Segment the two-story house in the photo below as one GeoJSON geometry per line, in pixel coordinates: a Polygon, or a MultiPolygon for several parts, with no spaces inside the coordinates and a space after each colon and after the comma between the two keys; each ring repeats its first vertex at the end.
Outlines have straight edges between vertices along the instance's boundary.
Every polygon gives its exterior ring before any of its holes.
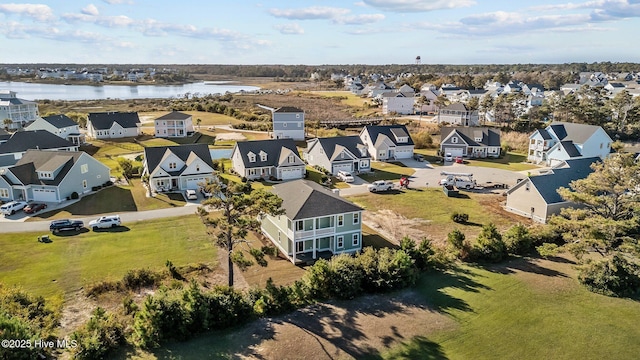
{"type": "Polygon", "coordinates": [[[380,161],[400,159],[410,159],[413,155],[414,147],[414,143],[407,129],[404,125],[389,125],[387,126],[365,126],[359,136],[363,143],[368,148],[368,152],[374,160],[380,161]]]}
{"type": "Polygon", "coordinates": [[[7,125],[3,123],[0,126],[9,128],[10,129],[19,129],[23,127],[28,123],[37,119],[39,115],[37,103],[22,99],[16,97],[16,92],[7,90],[0,90],[0,121],[7,119],[11,120],[11,123],[7,125]]]}
{"type": "Polygon", "coordinates": [[[340,137],[320,138],[315,138],[307,141],[307,147],[303,154],[303,158],[309,165],[322,167],[334,175],[341,171],[347,171],[352,173],[369,172],[371,169],[370,165],[371,158],[368,152],[368,148],[362,141],[359,136],[338,136],[340,137]]]}
{"type": "Polygon", "coordinates": [[[305,164],[300,157],[295,143],[293,139],[273,139],[269,140],[262,140],[241,142],[237,142],[231,154],[232,168],[237,174],[250,180],[255,179],[266,179],[287,180],[300,179],[304,177],[306,171],[305,164]]]}
{"type": "Polygon", "coordinates": [[[397,92],[386,92],[381,94],[382,100],[382,113],[385,114],[404,114],[402,115],[413,114],[415,111],[415,106],[416,100],[414,92],[397,92]]]}
{"type": "Polygon", "coordinates": [[[72,143],[46,130],[33,130],[29,131],[18,131],[12,134],[7,141],[0,144],[0,168],[14,165],[21,159],[25,152],[30,149],[37,150],[60,151],[78,151],[78,145],[72,143]]]}
{"type": "Polygon", "coordinates": [[[155,137],[165,138],[190,136],[194,131],[192,116],[188,114],[177,111],[173,111],[154,120],[155,132],[155,137]]]}
{"type": "Polygon", "coordinates": [[[273,192],[283,200],[282,206],[285,211],[283,215],[275,216],[265,215],[261,222],[261,231],[293,264],[306,264],[314,262],[317,258],[325,258],[342,253],[354,253],[362,249],[362,213],[363,209],[320,185],[314,182],[301,179],[273,186],[273,192]]]}
{"type": "Polygon", "coordinates": [[[442,123],[454,125],[467,126],[479,126],[479,116],[477,110],[472,110],[466,105],[460,102],[456,102],[449,105],[443,108],[438,111],[437,119],[438,123],[442,123]]]}
{"type": "Polygon", "coordinates": [[[582,124],[561,122],[553,122],[544,129],[537,129],[529,138],[528,161],[538,164],[554,165],[566,160],[582,158],[599,157],[603,160],[611,151],[612,140],[604,130],[598,126],[582,124]]]}
{"type": "Polygon", "coordinates": [[[100,113],[89,113],[87,123],[87,133],[89,137],[97,139],[108,139],[130,137],[135,137],[141,134],[140,126],[141,124],[137,112],[102,112],[100,113]]]}
{"type": "Polygon", "coordinates": [[[272,122],[273,128],[271,137],[275,139],[282,139],[305,140],[305,129],[304,110],[295,107],[285,106],[287,107],[273,108],[259,104],[258,107],[271,111],[272,115],[272,122]]]}
{"type": "Polygon", "coordinates": [[[148,183],[152,192],[176,191],[189,189],[196,190],[201,185],[215,180],[213,174],[214,170],[210,151],[206,144],[187,144],[189,145],[146,147],[144,152],[143,175],[149,177],[148,183]]]}
{"type": "Polygon", "coordinates": [[[65,152],[57,151],[28,150],[14,166],[4,169],[0,176],[0,199],[5,201],[18,200],[48,202],[59,203],[72,197],[73,192],[79,195],[92,191],[92,187],[101,186],[110,181],[110,169],[99,161],[84,152],[72,151],[65,152]]]}
{"type": "Polygon", "coordinates": [[[501,149],[500,134],[500,130],[491,128],[481,127],[443,127],[441,130],[441,135],[440,150],[441,154],[449,153],[454,157],[460,156],[465,157],[485,158],[488,157],[499,157],[501,149]]]}
{"type": "Polygon", "coordinates": [[[85,135],[80,132],[79,125],[70,118],[63,114],[59,115],[55,115],[38,118],[24,129],[28,131],[35,130],[46,130],[76,145],[83,145],[85,142],[85,135]]]}

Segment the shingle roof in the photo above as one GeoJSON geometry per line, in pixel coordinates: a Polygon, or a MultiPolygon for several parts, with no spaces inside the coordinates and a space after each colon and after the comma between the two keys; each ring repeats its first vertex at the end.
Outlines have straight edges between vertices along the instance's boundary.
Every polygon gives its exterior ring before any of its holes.
{"type": "Polygon", "coordinates": [[[281,107],[274,110],[274,112],[299,113],[305,112],[303,110],[295,107],[287,106],[283,106],[285,107],[281,107]]]}
{"type": "Polygon", "coordinates": [[[0,154],[14,153],[27,151],[29,149],[39,149],[46,150],[72,147],[76,145],[60,137],[45,130],[33,130],[31,131],[21,131],[15,132],[7,142],[0,144],[0,154]]]}
{"type": "Polygon", "coordinates": [[[537,129],[538,132],[544,140],[549,140],[553,138],[551,136],[546,129],[537,129]]]}
{"type": "Polygon", "coordinates": [[[185,120],[191,117],[191,115],[177,111],[173,110],[175,111],[173,111],[158,118],[155,120],[185,120]]]}
{"type": "Polygon", "coordinates": [[[335,149],[337,145],[341,145],[348,150],[354,155],[358,158],[370,158],[368,152],[365,152],[366,155],[362,155],[360,149],[358,148],[362,147],[366,148],[359,136],[338,136],[340,137],[321,138],[317,138],[317,140],[324,150],[326,155],[330,160],[335,154],[335,149]]]}
{"type": "Polygon", "coordinates": [[[278,166],[283,149],[287,149],[289,150],[299,157],[299,155],[294,139],[272,139],[270,140],[262,140],[238,142],[236,144],[236,150],[240,152],[245,168],[265,167],[272,166],[278,166]],[[254,162],[250,162],[248,156],[248,152],[252,152],[256,157],[254,162]],[[262,161],[261,156],[258,154],[262,151],[268,155],[266,161],[262,161]]]}
{"type": "Polygon", "coordinates": [[[415,145],[412,139],[409,135],[408,142],[404,143],[397,143],[394,135],[392,131],[394,129],[402,129],[408,136],[409,132],[404,125],[388,125],[386,126],[366,126],[365,129],[368,133],[371,139],[371,144],[376,144],[378,139],[379,135],[386,135],[395,145],[399,145],[403,146],[408,145],[415,145]]]}
{"type": "Polygon", "coordinates": [[[443,108],[442,110],[457,111],[462,111],[466,112],[469,111],[469,110],[466,105],[460,102],[455,102],[443,108]]]}
{"type": "MultiPolygon", "coordinates": [[[[207,145],[205,144],[186,144],[188,145],[167,146],[149,147],[145,148],[144,155],[148,170],[150,173],[154,171],[162,161],[167,151],[168,150],[183,161],[186,162],[190,155],[193,153],[209,165],[212,164],[211,154],[207,145]]],[[[177,169],[175,173],[180,173],[182,169],[177,169]]]]}
{"type": "Polygon", "coordinates": [[[501,146],[500,137],[500,130],[483,127],[443,127],[441,130],[441,142],[447,138],[451,132],[455,131],[463,138],[465,142],[471,146],[501,146]],[[480,135],[479,131],[482,135],[482,141],[478,142],[475,141],[476,135],[480,135]]]}
{"type": "Polygon", "coordinates": [[[562,141],[561,140],[560,145],[566,152],[569,157],[577,157],[581,156],[579,149],[577,148],[573,142],[574,141],[562,141]]]}
{"type": "Polygon", "coordinates": [[[79,125],[77,123],[70,118],[65,115],[61,114],[62,115],[56,115],[43,117],[42,119],[59,129],[67,127],[75,126],[79,125]]]}
{"type": "Polygon", "coordinates": [[[559,140],[564,141],[570,140],[578,144],[582,144],[588,140],[594,133],[600,129],[600,126],[582,124],[562,122],[553,122],[549,126],[557,136],[559,140]]]}
{"type": "Polygon", "coordinates": [[[100,113],[89,113],[88,117],[88,121],[92,124],[93,128],[97,130],[106,130],[111,128],[114,122],[118,123],[118,124],[124,128],[135,128],[140,122],[137,112],[104,112],[100,113]]]}
{"type": "Polygon", "coordinates": [[[561,187],[569,187],[569,183],[572,181],[585,178],[593,171],[590,166],[595,162],[601,161],[599,157],[593,158],[587,158],[571,160],[566,161],[568,167],[564,168],[559,168],[553,169],[553,172],[548,174],[530,177],[529,180],[541,195],[547,204],[565,202],[556,190],[561,187]]]}
{"type": "Polygon", "coordinates": [[[8,169],[25,185],[29,184],[34,185],[59,185],[76,162],[84,152],[63,152],[32,150],[28,150],[18,162],[14,166],[8,169]],[[37,171],[54,171],[61,167],[62,168],[54,179],[50,180],[46,180],[38,179],[37,171]]]}
{"type": "Polygon", "coordinates": [[[288,218],[293,220],[325,216],[358,211],[363,209],[350,202],[317,183],[306,180],[300,179],[276,185],[272,188],[274,193],[283,199],[283,207],[288,218]]]}

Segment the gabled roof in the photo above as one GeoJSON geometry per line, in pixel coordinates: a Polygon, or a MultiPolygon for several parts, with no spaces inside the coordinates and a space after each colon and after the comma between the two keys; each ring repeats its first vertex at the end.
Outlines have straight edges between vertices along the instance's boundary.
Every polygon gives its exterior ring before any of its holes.
{"type": "Polygon", "coordinates": [[[55,115],[43,117],[41,118],[53,126],[59,129],[65,128],[68,127],[77,126],[78,124],[70,118],[63,114],[59,115],[55,115]]]}
{"type": "Polygon", "coordinates": [[[395,145],[406,146],[415,145],[412,139],[409,135],[407,128],[403,125],[373,125],[371,126],[366,126],[364,129],[369,135],[371,139],[371,143],[375,145],[380,135],[384,135],[390,139],[395,145]],[[401,129],[408,137],[408,142],[404,143],[397,143],[392,129],[401,129]]]}
{"type": "Polygon", "coordinates": [[[500,137],[500,130],[484,127],[443,127],[441,130],[441,143],[447,139],[451,133],[455,131],[463,140],[466,143],[470,146],[501,146],[500,137]],[[483,137],[480,142],[475,141],[476,137],[483,137]]]}
{"type": "Polygon", "coordinates": [[[289,106],[286,106],[275,109],[273,112],[288,113],[302,113],[305,112],[301,109],[294,107],[289,106]]]}
{"type": "Polygon", "coordinates": [[[547,129],[547,131],[551,130],[556,136],[560,141],[568,141],[570,140],[577,144],[582,144],[588,140],[594,133],[601,129],[599,126],[582,124],[563,122],[552,122],[547,129]]]}
{"type": "Polygon", "coordinates": [[[16,132],[4,143],[0,144],[0,154],[14,153],[27,151],[29,149],[36,149],[47,150],[63,148],[74,147],[75,145],[68,141],[60,137],[45,130],[32,130],[30,131],[20,131],[16,132]]]}
{"type": "Polygon", "coordinates": [[[272,139],[270,140],[262,140],[237,142],[234,151],[239,151],[245,168],[264,167],[271,166],[278,167],[282,151],[290,151],[299,158],[299,154],[295,143],[293,139],[272,139]],[[250,152],[256,155],[255,161],[250,163],[248,156],[250,152]],[[267,154],[267,158],[264,162],[259,154],[261,151],[267,154]]]}
{"type": "MultiPolygon", "coordinates": [[[[529,180],[543,198],[547,204],[565,202],[558,193],[557,189],[561,187],[569,187],[570,182],[576,180],[585,178],[593,171],[590,166],[595,162],[601,161],[599,157],[585,158],[565,161],[567,167],[558,168],[554,168],[552,172],[544,175],[534,176],[530,177],[529,180]]],[[[512,190],[510,189],[508,193],[512,190]]]]}
{"type": "Polygon", "coordinates": [[[114,122],[119,124],[122,128],[136,128],[140,122],[137,112],[103,112],[101,113],[89,113],[88,117],[88,121],[92,124],[93,128],[97,130],[107,130],[111,128],[114,122]]]}
{"type": "MultiPolygon", "coordinates": [[[[193,153],[208,165],[212,164],[211,154],[207,145],[205,144],[186,144],[188,145],[167,146],[149,147],[145,148],[144,154],[147,167],[147,169],[151,174],[157,168],[165,157],[169,154],[173,154],[185,163],[189,163],[190,157],[193,153]]],[[[176,173],[180,174],[183,169],[176,169],[176,173]]]]}
{"type": "Polygon", "coordinates": [[[73,166],[84,153],[79,151],[75,152],[64,152],[33,150],[28,150],[16,164],[16,165],[8,169],[12,173],[17,177],[22,184],[27,185],[51,185],[56,186],[60,184],[73,166]],[[44,180],[38,178],[37,171],[54,171],[61,168],[54,179],[48,179],[44,180]]]}
{"type": "Polygon", "coordinates": [[[537,131],[544,140],[548,140],[552,139],[552,137],[546,129],[538,129],[537,131]]]}
{"type": "Polygon", "coordinates": [[[191,117],[191,115],[177,111],[173,111],[160,117],[156,118],[156,120],[185,120],[191,117]]]}
{"type": "Polygon", "coordinates": [[[323,148],[326,155],[331,161],[340,153],[336,151],[336,147],[340,146],[345,148],[354,155],[358,158],[371,158],[367,151],[365,156],[361,155],[360,147],[366,150],[366,146],[362,142],[359,136],[338,136],[340,137],[320,138],[316,139],[321,147],[323,148]]]}
{"type": "Polygon", "coordinates": [[[283,208],[287,217],[293,220],[325,216],[360,211],[362,208],[342,198],[337,194],[314,182],[302,179],[300,179],[273,186],[273,193],[283,199],[283,208]]]}
{"type": "Polygon", "coordinates": [[[574,141],[561,141],[559,144],[566,152],[569,157],[577,157],[581,156],[579,149],[577,148],[573,142],[574,141]]]}
{"type": "Polygon", "coordinates": [[[443,108],[442,109],[442,110],[457,111],[461,111],[465,112],[470,111],[467,106],[463,103],[459,102],[455,102],[443,108]]]}

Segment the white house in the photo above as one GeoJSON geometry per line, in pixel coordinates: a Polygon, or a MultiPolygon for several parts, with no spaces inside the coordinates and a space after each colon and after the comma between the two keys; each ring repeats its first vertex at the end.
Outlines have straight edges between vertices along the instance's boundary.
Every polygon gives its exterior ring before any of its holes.
{"type": "Polygon", "coordinates": [[[413,114],[415,111],[415,101],[416,103],[415,93],[411,92],[394,92],[386,92],[381,94],[382,100],[382,113],[385,114],[404,114],[402,115],[413,114]]]}
{"type": "Polygon", "coordinates": [[[554,165],[566,160],[583,158],[598,157],[602,159],[608,156],[611,151],[612,140],[604,130],[598,126],[574,123],[556,122],[552,122],[547,128],[536,130],[529,138],[528,161],[538,164],[543,163],[549,165],[554,165]]]}
{"type": "Polygon", "coordinates": [[[130,137],[135,137],[141,134],[140,125],[140,121],[137,112],[103,112],[101,113],[89,113],[87,124],[87,132],[89,137],[97,139],[106,139],[130,137]]]}
{"type": "Polygon", "coordinates": [[[149,147],[145,148],[144,154],[143,175],[149,175],[149,185],[153,192],[173,191],[190,189],[195,190],[201,185],[214,180],[213,169],[213,165],[210,152],[206,144],[187,144],[189,145],[149,147]]]}
{"type": "Polygon", "coordinates": [[[16,92],[7,90],[0,90],[0,121],[7,119],[11,120],[11,124],[0,124],[3,128],[7,127],[10,129],[19,129],[23,127],[28,123],[35,120],[39,117],[38,106],[35,102],[17,98],[16,96],[16,92]]]}
{"type": "Polygon", "coordinates": [[[384,160],[407,159],[413,157],[414,143],[407,129],[404,125],[389,125],[387,126],[365,126],[359,136],[363,143],[368,148],[368,152],[374,160],[384,160]]]}
{"type": "Polygon", "coordinates": [[[45,130],[62,138],[76,145],[82,145],[85,141],[85,135],[81,133],[77,123],[65,115],[55,115],[50,116],[39,118],[24,128],[28,131],[35,130],[45,130]]]}
{"type": "Polygon", "coordinates": [[[453,156],[473,157],[478,158],[495,157],[499,157],[501,149],[500,136],[500,130],[483,127],[443,127],[441,130],[441,137],[440,150],[442,154],[450,153],[453,156]]]}
{"type": "Polygon", "coordinates": [[[367,172],[371,170],[370,164],[371,158],[368,152],[368,148],[362,141],[359,136],[337,136],[339,137],[319,138],[315,138],[307,141],[307,147],[303,153],[303,157],[309,165],[322,167],[335,175],[340,171],[346,171],[354,173],[367,172]]]}
{"type": "Polygon", "coordinates": [[[188,114],[177,111],[173,111],[154,120],[155,130],[155,137],[165,138],[176,137],[185,137],[192,134],[194,131],[192,116],[188,114]]]}
{"type": "Polygon", "coordinates": [[[438,123],[442,123],[454,125],[469,126],[479,126],[479,116],[477,110],[472,110],[462,103],[458,102],[447,106],[439,110],[437,118],[438,123]]]}
{"type": "Polygon", "coordinates": [[[237,142],[231,154],[232,168],[237,174],[248,179],[268,179],[285,180],[300,179],[304,177],[306,171],[305,164],[300,157],[295,143],[293,139],[274,139],[270,140],[264,140],[237,142]]]}

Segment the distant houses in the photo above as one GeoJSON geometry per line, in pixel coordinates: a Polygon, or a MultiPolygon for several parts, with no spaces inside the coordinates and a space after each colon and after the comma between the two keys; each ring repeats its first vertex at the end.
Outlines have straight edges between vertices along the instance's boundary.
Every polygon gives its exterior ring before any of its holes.
{"type": "Polygon", "coordinates": [[[154,120],[154,137],[165,138],[186,137],[192,135],[194,131],[192,116],[188,114],[177,111],[173,111],[154,120]]]}
{"type": "Polygon", "coordinates": [[[36,120],[39,116],[38,107],[36,102],[21,99],[17,97],[16,92],[7,90],[0,90],[0,121],[7,119],[11,121],[8,125],[4,123],[0,124],[4,128],[12,129],[14,130],[23,128],[29,123],[36,120]]]}

